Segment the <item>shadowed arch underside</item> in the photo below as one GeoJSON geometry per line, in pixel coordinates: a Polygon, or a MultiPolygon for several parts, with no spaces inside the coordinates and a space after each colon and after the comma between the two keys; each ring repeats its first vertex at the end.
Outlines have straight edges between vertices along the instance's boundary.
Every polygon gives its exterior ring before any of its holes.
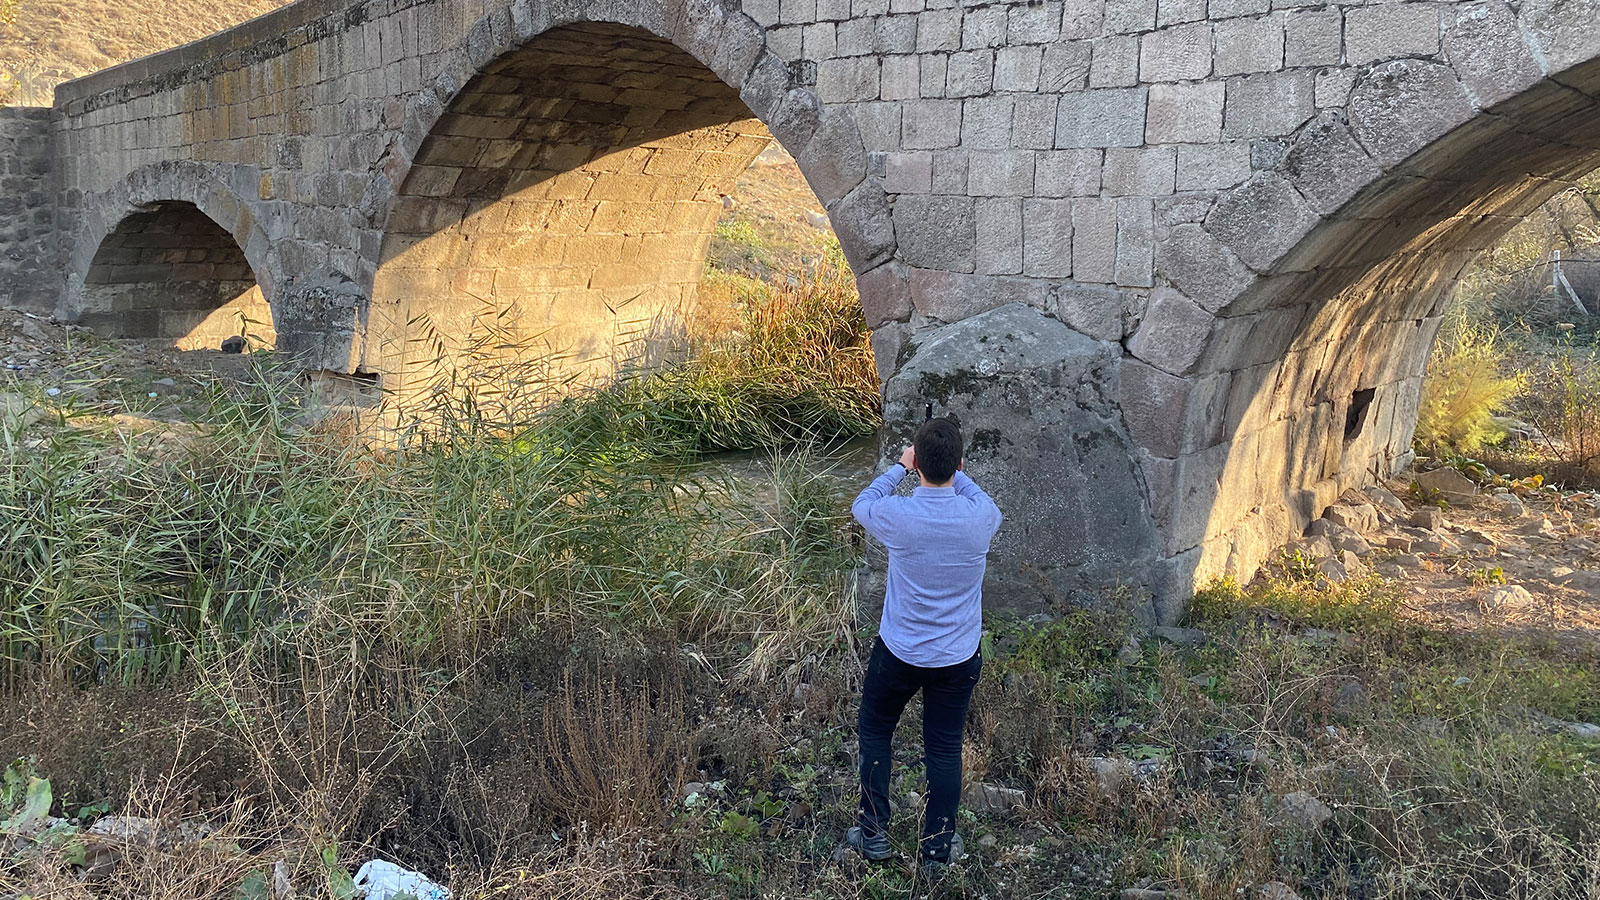
{"type": "Polygon", "coordinates": [[[246,336],[254,347],[271,347],[276,342],[272,316],[252,268],[232,235],[190,202],[162,200],[122,219],[99,245],[84,276],[78,322],[107,337],[169,340],[179,349],[216,349],[229,337],[246,336]]]}
{"type": "Polygon", "coordinates": [[[547,32],[492,62],[459,92],[424,141],[405,179],[386,232],[375,283],[364,366],[385,376],[385,387],[404,394],[422,387],[462,363],[517,356],[543,359],[555,378],[601,378],[626,365],[650,363],[672,348],[703,272],[707,242],[722,209],[721,197],[772,138],[730,87],[699,62],[669,42],[629,26],[584,23],[547,32]]]}
{"type": "Polygon", "coordinates": [[[1524,217],[1600,165],[1600,61],[1574,68],[1462,121],[1447,134],[1382,170],[1361,155],[1364,122],[1329,113],[1317,117],[1298,134],[1278,171],[1262,173],[1179,239],[1193,242],[1200,226],[1234,251],[1214,275],[1244,281],[1251,268],[1260,274],[1220,309],[1204,353],[1195,358],[1181,445],[1174,444],[1178,483],[1165,510],[1170,551],[1191,551],[1199,582],[1226,571],[1251,572],[1284,538],[1297,534],[1343,494],[1392,473],[1409,462],[1423,376],[1442,318],[1466,267],[1524,217]]]}

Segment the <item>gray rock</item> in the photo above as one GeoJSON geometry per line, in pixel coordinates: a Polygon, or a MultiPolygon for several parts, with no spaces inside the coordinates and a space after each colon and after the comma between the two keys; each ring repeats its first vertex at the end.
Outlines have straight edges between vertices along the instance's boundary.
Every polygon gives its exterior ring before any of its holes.
{"type": "Polygon", "coordinates": [[[1518,529],[1519,533],[1526,535],[1550,538],[1560,537],[1560,533],[1547,517],[1540,517],[1539,519],[1526,523],[1518,529]]]}
{"type": "Polygon", "coordinates": [[[1600,571],[1577,570],[1579,571],[1569,571],[1563,575],[1552,577],[1553,581],[1561,586],[1600,598],[1600,571]]]}
{"type": "Polygon", "coordinates": [[[1285,551],[1292,553],[1297,552],[1306,557],[1319,560],[1332,557],[1334,553],[1333,545],[1327,536],[1318,534],[1309,536],[1293,542],[1285,546],[1285,551]]]}
{"type": "Polygon", "coordinates": [[[1408,536],[1389,536],[1385,538],[1385,548],[1398,551],[1402,553],[1407,553],[1411,551],[1415,539],[1408,536]]]}
{"type": "Polygon", "coordinates": [[[1120,796],[1126,785],[1130,783],[1138,771],[1130,760],[1117,758],[1092,757],[1083,760],[1093,778],[1093,787],[1096,794],[1101,799],[1114,801],[1120,796]]]}
{"type": "Polygon", "coordinates": [[[1348,581],[1352,574],[1351,570],[1341,559],[1329,558],[1319,562],[1317,568],[1321,578],[1332,584],[1340,584],[1348,581]]]}
{"type": "MultiPolygon", "coordinates": [[[[1335,551],[1343,552],[1347,551],[1360,556],[1368,555],[1371,551],[1370,544],[1354,529],[1338,522],[1331,518],[1314,520],[1307,529],[1313,537],[1324,537],[1335,551]]],[[[1376,526],[1376,516],[1374,512],[1372,525],[1376,526]]]]}
{"type": "Polygon", "coordinates": [[[1025,805],[1026,801],[1025,791],[988,783],[972,783],[964,791],[962,801],[964,805],[975,813],[986,814],[1004,813],[1025,805]]]}
{"type": "Polygon", "coordinates": [[[1272,817],[1272,823],[1280,827],[1310,830],[1318,828],[1332,817],[1333,812],[1326,804],[1310,794],[1297,791],[1283,796],[1279,801],[1277,809],[1272,817]]]}
{"type": "Polygon", "coordinates": [[[1378,526],[1377,510],[1370,504],[1365,503],[1355,504],[1340,503],[1329,507],[1323,517],[1358,533],[1369,533],[1377,530],[1378,526]]]}
{"type": "Polygon", "coordinates": [[[1148,888],[1126,888],[1121,891],[1119,900],[1165,900],[1169,896],[1164,890],[1148,888]]]}
{"type": "Polygon", "coordinates": [[[1493,499],[1496,505],[1497,512],[1504,518],[1513,519],[1521,518],[1526,512],[1525,506],[1519,498],[1509,493],[1500,493],[1495,495],[1493,499]]]}
{"type": "Polygon", "coordinates": [[[1418,474],[1415,480],[1426,490],[1460,494],[1475,495],[1478,491],[1478,485],[1454,468],[1441,468],[1418,474]]]}
{"type": "MultiPolygon", "coordinates": [[[[1159,544],[1142,481],[1134,470],[1137,453],[1122,421],[1116,396],[1107,394],[1123,364],[1120,345],[1090,339],[1028,305],[1011,303],[917,335],[917,348],[885,386],[884,454],[897,456],[923,421],[927,404],[958,421],[966,439],[968,471],[1007,513],[992,546],[984,594],[998,607],[1026,614],[1062,601],[1106,605],[1109,588],[1128,584],[1129,572],[1151,572],[1159,544]]],[[[1118,610],[1152,620],[1151,607],[1118,610]]]]}
{"type": "Polygon", "coordinates": [[[1437,531],[1443,524],[1443,514],[1441,510],[1431,507],[1425,507],[1414,511],[1408,520],[1412,526],[1429,531],[1437,531]]]}
{"type": "Polygon", "coordinates": [[[1600,740],[1600,724],[1576,722],[1568,722],[1563,725],[1563,730],[1570,734],[1584,740],[1600,740]]]}
{"type": "Polygon", "coordinates": [[[1256,893],[1257,900],[1301,900],[1300,896],[1287,885],[1279,881],[1270,881],[1257,888],[1256,893]]]}
{"type": "Polygon", "coordinates": [[[31,426],[47,417],[49,412],[24,395],[16,393],[0,393],[0,432],[13,432],[31,426]]]}
{"type": "Polygon", "coordinates": [[[1502,585],[1493,588],[1482,599],[1480,607],[1485,614],[1505,614],[1516,610],[1532,608],[1536,601],[1532,594],[1525,588],[1519,585],[1502,585]]]}
{"type": "Polygon", "coordinates": [[[1161,640],[1183,646],[1201,646],[1208,640],[1206,633],[1200,629],[1168,626],[1160,626],[1153,629],[1153,633],[1161,640]]]}
{"type": "Polygon", "coordinates": [[[1363,495],[1376,507],[1381,511],[1386,511],[1399,515],[1405,515],[1407,510],[1403,502],[1391,491],[1385,487],[1378,485],[1372,485],[1363,489],[1363,495]]]}

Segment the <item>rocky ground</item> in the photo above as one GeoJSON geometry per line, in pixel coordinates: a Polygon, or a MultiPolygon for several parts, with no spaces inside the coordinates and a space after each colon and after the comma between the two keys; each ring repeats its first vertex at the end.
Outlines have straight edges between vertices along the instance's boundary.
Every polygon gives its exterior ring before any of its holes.
{"type": "Polygon", "coordinates": [[[165,341],[107,340],[76,326],[61,324],[30,313],[0,309],[0,395],[4,396],[7,417],[46,415],[46,408],[74,414],[121,416],[134,420],[179,421],[202,406],[208,389],[219,384],[234,383],[248,376],[252,357],[215,351],[178,351],[165,341]]]}
{"type": "Polygon", "coordinates": [[[1557,633],[1563,640],[1600,643],[1600,493],[1558,490],[1533,480],[1509,481],[1494,477],[1484,486],[1451,468],[1406,475],[1344,498],[1309,528],[1307,536],[1286,546],[1280,569],[1315,569],[1315,576],[1336,583],[1370,571],[1403,585],[1406,609],[1416,617],[1452,627],[1557,633]]]}

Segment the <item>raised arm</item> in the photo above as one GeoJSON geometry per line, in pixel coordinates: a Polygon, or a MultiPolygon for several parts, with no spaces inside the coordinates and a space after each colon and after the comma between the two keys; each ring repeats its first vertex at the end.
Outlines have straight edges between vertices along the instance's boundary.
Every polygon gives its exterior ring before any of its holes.
{"type": "Polygon", "coordinates": [[[871,534],[881,542],[887,543],[892,535],[891,521],[879,514],[877,507],[881,500],[891,496],[907,475],[907,468],[897,462],[867,486],[853,502],[851,510],[854,517],[871,534]]]}
{"type": "Polygon", "coordinates": [[[972,500],[981,506],[986,507],[992,516],[991,527],[997,529],[1003,516],[997,505],[963,470],[959,470],[953,475],[952,486],[958,495],[972,500]]]}

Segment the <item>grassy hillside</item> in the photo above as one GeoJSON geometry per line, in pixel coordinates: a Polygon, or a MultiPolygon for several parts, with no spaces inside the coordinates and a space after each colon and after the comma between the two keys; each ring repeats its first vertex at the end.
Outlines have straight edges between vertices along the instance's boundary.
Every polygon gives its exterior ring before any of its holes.
{"type": "Polygon", "coordinates": [[[192,41],[287,5],[286,0],[85,0],[15,0],[14,24],[0,24],[0,97],[13,104],[49,105],[55,84],[192,41]]]}

